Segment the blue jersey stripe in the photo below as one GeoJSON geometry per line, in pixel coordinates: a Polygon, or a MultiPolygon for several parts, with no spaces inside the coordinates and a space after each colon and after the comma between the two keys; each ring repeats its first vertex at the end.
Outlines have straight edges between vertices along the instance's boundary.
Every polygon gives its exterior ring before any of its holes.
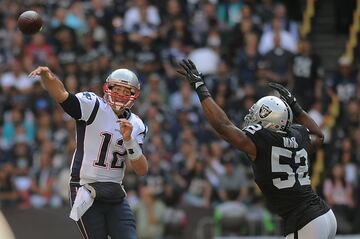
{"type": "Polygon", "coordinates": [[[99,107],[99,101],[97,98],[95,104],[93,111],[92,111],[90,116],[87,122],[86,121],[86,125],[90,125],[94,121],[98,111],[99,107]]]}
{"type": "Polygon", "coordinates": [[[86,127],[86,122],[84,121],[76,121],[77,145],[75,153],[74,160],[71,171],[71,182],[79,182],[80,180],[80,171],[83,159],[84,153],[84,142],[86,127]]]}

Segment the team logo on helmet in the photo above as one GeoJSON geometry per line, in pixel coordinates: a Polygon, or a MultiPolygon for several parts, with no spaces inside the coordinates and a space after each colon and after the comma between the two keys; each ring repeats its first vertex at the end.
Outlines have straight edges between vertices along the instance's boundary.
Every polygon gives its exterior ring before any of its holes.
{"type": "Polygon", "coordinates": [[[264,118],[266,117],[272,112],[269,107],[263,104],[260,109],[259,112],[259,114],[260,118],[264,118]]]}

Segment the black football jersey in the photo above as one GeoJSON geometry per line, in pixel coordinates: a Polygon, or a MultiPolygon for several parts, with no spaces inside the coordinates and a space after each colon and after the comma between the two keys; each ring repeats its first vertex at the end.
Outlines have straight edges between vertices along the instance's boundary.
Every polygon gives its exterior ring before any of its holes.
{"type": "Polygon", "coordinates": [[[256,157],[252,165],[256,182],[265,197],[269,209],[280,216],[284,219],[284,234],[287,235],[300,229],[313,219],[327,212],[329,208],[327,205],[311,188],[308,167],[308,148],[310,145],[310,137],[306,128],[303,125],[293,124],[286,133],[274,132],[267,129],[258,124],[254,124],[243,129],[246,134],[256,144],[256,157]]]}

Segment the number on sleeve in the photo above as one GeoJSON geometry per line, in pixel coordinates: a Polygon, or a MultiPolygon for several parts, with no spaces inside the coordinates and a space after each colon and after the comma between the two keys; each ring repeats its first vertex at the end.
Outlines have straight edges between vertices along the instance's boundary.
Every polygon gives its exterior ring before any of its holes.
{"type": "Polygon", "coordinates": [[[255,134],[255,132],[263,128],[262,127],[262,126],[258,124],[253,124],[255,125],[250,125],[246,127],[245,127],[244,131],[245,130],[252,134],[255,134]]]}
{"type": "Polygon", "coordinates": [[[93,99],[91,98],[91,94],[88,92],[83,92],[83,96],[84,96],[89,100],[93,99]]]}

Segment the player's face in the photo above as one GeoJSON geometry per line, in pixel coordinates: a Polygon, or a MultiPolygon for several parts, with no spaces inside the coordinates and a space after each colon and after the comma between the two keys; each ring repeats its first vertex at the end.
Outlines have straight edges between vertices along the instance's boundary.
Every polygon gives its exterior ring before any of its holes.
{"type": "MultiPolygon", "coordinates": [[[[111,88],[111,96],[114,102],[118,102],[123,104],[124,105],[129,101],[132,94],[130,88],[122,85],[113,85],[111,88]]],[[[119,108],[118,106],[114,105],[112,105],[113,110],[118,114],[122,112],[124,109],[123,107],[119,108]]]]}
{"type": "Polygon", "coordinates": [[[131,96],[131,92],[130,88],[120,85],[114,85],[111,90],[112,90],[112,93],[116,93],[117,95],[130,97],[131,96]]]}

